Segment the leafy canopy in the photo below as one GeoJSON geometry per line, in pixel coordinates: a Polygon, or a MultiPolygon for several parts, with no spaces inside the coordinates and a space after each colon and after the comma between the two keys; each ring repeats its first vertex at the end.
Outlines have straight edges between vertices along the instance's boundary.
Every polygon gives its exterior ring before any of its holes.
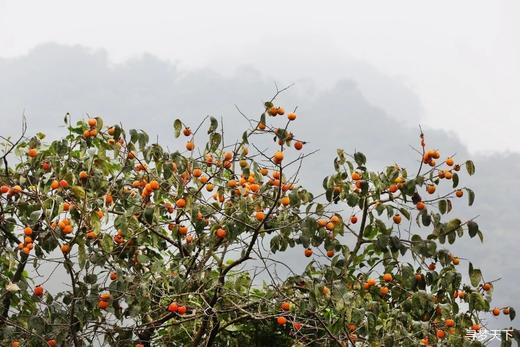
{"type": "MultiPolygon", "coordinates": [[[[422,132],[417,152],[419,167],[410,172],[394,163],[381,172],[369,170],[364,153],[339,150],[329,173],[323,180],[323,191],[312,193],[298,182],[306,175],[300,164],[310,154],[297,131],[298,115],[274,105],[271,99],[258,120],[243,115],[249,125],[237,142],[227,142],[216,118],[209,117],[193,130],[180,119],[174,120],[172,133],[184,147],[171,151],[151,141],[144,130],[125,130],[118,125],[106,127],[100,117],[74,123],[66,116],[68,135],[46,144],[44,134],[5,141],[0,184],[1,303],[0,336],[3,345],[48,346],[86,346],[91,345],[134,346],[265,346],[323,346],[372,345],[399,346],[436,345],[462,346],[472,344],[466,337],[467,329],[482,330],[481,313],[489,314],[494,281],[488,279],[468,260],[451,253],[447,248],[464,235],[484,237],[475,219],[463,220],[451,215],[454,205],[465,199],[471,206],[475,192],[461,185],[464,176],[476,173],[473,161],[455,162],[454,158],[441,159],[438,149],[427,149],[422,132]],[[290,248],[302,249],[299,258],[290,261],[306,265],[303,272],[296,273],[283,255],[290,248]],[[60,272],[67,282],[56,292],[47,290],[46,284],[58,280],[60,272]],[[460,266],[469,266],[469,283],[463,283],[460,266]],[[273,145],[265,149],[263,137],[273,141],[273,145]],[[49,264],[53,271],[37,272],[49,264]]],[[[514,308],[504,307],[497,312],[514,318],[514,308]]]]}

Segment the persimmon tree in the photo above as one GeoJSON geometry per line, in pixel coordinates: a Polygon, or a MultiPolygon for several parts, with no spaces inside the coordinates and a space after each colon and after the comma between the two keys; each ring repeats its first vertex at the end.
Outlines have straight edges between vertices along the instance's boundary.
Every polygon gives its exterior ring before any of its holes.
{"type": "Polygon", "coordinates": [[[427,146],[422,132],[417,149],[417,167],[411,171],[394,164],[381,171],[370,171],[364,153],[339,150],[323,182],[323,191],[311,192],[300,183],[306,179],[300,165],[307,155],[305,139],[298,138],[297,114],[274,105],[275,98],[267,102],[259,119],[244,115],[246,128],[239,140],[227,141],[217,119],[209,117],[193,128],[178,118],[173,124],[172,135],[181,144],[173,151],[151,141],[144,130],[125,130],[119,125],[105,126],[99,117],[73,123],[68,115],[65,120],[68,134],[47,144],[43,134],[4,141],[0,179],[1,277],[0,330],[2,345],[21,346],[151,346],[258,346],[439,345],[459,346],[477,344],[465,338],[468,329],[480,330],[482,315],[516,315],[512,307],[491,308],[490,303],[495,280],[486,278],[470,261],[450,252],[449,245],[464,236],[484,238],[475,219],[465,220],[451,216],[454,204],[474,203],[474,192],[461,184],[465,176],[475,173],[474,162],[442,157],[435,146],[427,146]],[[290,248],[300,249],[298,259],[283,257],[290,248]],[[47,290],[47,283],[64,282],[58,291],[47,290]],[[461,266],[469,267],[468,283],[464,283],[461,266]],[[296,271],[290,263],[304,264],[303,271],[296,271]]]}

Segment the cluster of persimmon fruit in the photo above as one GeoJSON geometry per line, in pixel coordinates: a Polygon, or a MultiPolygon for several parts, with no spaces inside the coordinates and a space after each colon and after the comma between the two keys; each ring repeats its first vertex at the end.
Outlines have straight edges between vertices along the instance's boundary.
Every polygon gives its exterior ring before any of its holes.
{"type": "MultiPolygon", "coordinates": [[[[289,313],[293,306],[293,304],[288,301],[284,301],[280,304],[280,308],[281,314],[276,317],[276,323],[280,326],[285,326],[289,321],[287,318],[287,314],[289,313]]],[[[294,320],[292,322],[292,326],[295,331],[300,331],[303,327],[302,323],[301,323],[294,320]]]]}
{"type": "Polygon", "coordinates": [[[171,313],[176,313],[182,316],[182,315],[186,314],[187,310],[187,307],[184,305],[180,305],[176,302],[171,302],[167,307],[167,311],[171,313]]]}
{"type": "MultiPolygon", "coordinates": [[[[291,200],[285,193],[294,189],[293,183],[287,182],[279,169],[270,170],[263,166],[258,177],[253,173],[248,176],[241,175],[227,180],[226,185],[232,195],[258,197],[264,184],[279,190],[282,194],[279,201],[280,206],[290,206],[291,200]]],[[[239,159],[236,153],[230,151],[224,152],[216,158],[209,153],[195,162],[196,167],[188,167],[180,176],[186,185],[191,181],[211,193],[217,188],[211,181],[212,176],[205,172],[204,167],[209,168],[213,166],[224,169],[232,169],[235,162],[243,169],[248,167],[248,147],[241,147],[242,152],[239,159]]],[[[134,168],[136,175],[130,189],[138,193],[145,202],[149,202],[154,193],[161,189],[161,184],[155,179],[149,180],[148,166],[140,161],[136,152],[131,150],[126,152],[126,159],[136,161],[134,168]]],[[[453,178],[453,171],[459,171],[460,167],[452,157],[448,157],[438,166],[439,150],[424,150],[423,163],[431,166],[437,173],[437,178],[449,180],[453,178]],[[443,163],[446,167],[440,168],[443,163]]],[[[290,322],[297,333],[304,326],[291,317],[290,313],[297,304],[284,300],[279,307],[279,312],[276,316],[276,325],[285,326],[290,322]]],[[[328,231],[330,237],[334,237],[333,232],[337,225],[344,222],[340,214],[334,214],[329,218],[321,218],[317,220],[317,226],[328,231]]],[[[162,207],[170,214],[184,209],[187,205],[187,196],[180,196],[173,202],[164,202],[162,207]]],[[[379,280],[379,295],[383,297],[388,295],[394,279],[393,273],[384,273],[379,280]]],[[[24,242],[17,245],[21,252],[29,254],[33,247],[32,229],[28,226],[23,229],[24,242]]],[[[446,332],[453,333],[455,328],[455,320],[447,318],[436,328],[436,335],[439,340],[445,338],[446,332]]],[[[72,234],[74,227],[69,217],[51,223],[52,230],[58,229],[65,235],[72,234]]],[[[182,224],[177,225],[173,222],[168,224],[168,229],[184,236],[187,243],[191,243],[193,239],[188,227],[182,224]]],[[[94,117],[86,121],[89,128],[82,134],[86,139],[98,136],[98,122],[94,117]]],[[[181,133],[186,137],[190,137],[185,144],[186,150],[193,152],[195,148],[194,132],[185,124],[181,133]]],[[[363,172],[353,171],[351,176],[354,192],[360,192],[362,187],[363,172]]],[[[51,191],[62,191],[69,188],[69,181],[57,178],[50,182],[51,191]]],[[[187,306],[172,302],[165,309],[172,314],[185,315],[188,310],[187,306]]],[[[106,311],[112,298],[110,292],[106,291],[99,294],[98,308],[106,311]]],[[[110,127],[107,131],[109,145],[125,146],[124,138],[114,139],[115,127],[110,127]]],[[[405,179],[400,175],[386,189],[392,194],[403,188],[405,179]]],[[[23,192],[22,187],[1,185],[0,193],[13,196],[23,192]]],[[[284,107],[271,105],[266,111],[270,117],[282,116],[286,114],[284,107]]],[[[273,164],[280,166],[285,158],[284,150],[280,150],[273,153],[270,157],[273,164]]],[[[228,231],[223,227],[214,228],[214,236],[219,239],[227,238],[228,231]]],[[[117,244],[126,243],[123,230],[118,229],[112,240],[117,244]]],[[[355,343],[357,326],[353,323],[347,323],[350,340],[355,343]]],[[[369,277],[363,284],[363,290],[369,290],[378,284],[378,280],[369,277]]],[[[285,132],[278,140],[279,145],[294,139],[293,133],[285,132]]],[[[261,223],[266,217],[266,213],[258,208],[252,217],[261,223]]],[[[494,309],[490,312],[497,317],[501,312],[507,315],[510,311],[508,307],[494,309]]],[[[25,154],[30,158],[36,158],[39,154],[37,148],[29,148],[25,154]]],[[[114,198],[109,191],[103,198],[107,207],[114,203],[114,198]]],[[[79,182],[85,183],[89,178],[89,172],[79,171],[79,182]]],[[[44,288],[40,285],[34,288],[33,294],[38,297],[44,296],[44,288]]],[[[66,201],[62,205],[62,210],[67,213],[74,208],[73,203],[66,201]]],[[[426,192],[433,195],[436,190],[436,184],[432,182],[426,185],[426,192]]],[[[212,198],[221,203],[226,203],[226,197],[219,193],[214,193],[212,198]]],[[[59,247],[64,255],[70,252],[71,246],[66,242],[59,247]]],[[[86,232],[87,239],[96,240],[98,236],[92,229],[86,232]]],[[[301,150],[306,142],[294,140],[293,147],[297,150],[301,150]]],[[[486,292],[492,290],[492,284],[487,282],[481,285],[481,289],[486,292]]],[[[297,119],[296,112],[291,112],[286,115],[289,123],[297,119]]],[[[421,200],[414,205],[418,211],[426,208],[425,202],[421,200]]],[[[196,218],[209,224],[208,218],[199,211],[196,218]]],[[[402,219],[399,213],[392,216],[393,223],[400,224],[402,219]]],[[[359,218],[354,214],[347,219],[350,224],[356,224],[359,218]]],[[[314,254],[311,247],[304,249],[304,255],[309,258],[314,254]]],[[[268,128],[262,121],[257,124],[257,130],[264,131],[268,128]]],[[[322,292],[325,297],[330,296],[330,289],[324,285],[322,292]]],[[[462,299],[466,293],[459,290],[452,295],[462,299]]],[[[50,163],[43,161],[42,170],[50,171],[50,163]]],[[[450,261],[457,266],[461,260],[453,255],[450,261]]],[[[459,198],[463,196],[463,190],[457,189],[454,194],[459,198]]],[[[331,258],[334,256],[334,249],[328,249],[326,255],[331,258]]],[[[110,279],[115,281],[118,277],[116,272],[111,272],[110,279]]],[[[50,339],[47,346],[57,346],[56,340],[50,339]]],[[[103,210],[96,210],[98,216],[101,220],[104,215],[103,210]]],[[[480,324],[475,324],[470,328],[476,331],[480,330],[480,324]]],[[[426,336],[420,342],[425,345],[430,344],[426,336]]],[[[21,346],[18,341],[12,341],[11,347],[21,346]]],[[[418,281],[424,279],[423,274],[415,274],[418,281]]],[[[270,129],[276,134],[280,134],[282,129],[270,129]]],[[[435,262],[428,267],[431,271],[435,270],[435,262]]],[[[173,162],[172,171],[177,172],[177,166],[173,162]]],[[[134,347],[145,347],[140,342],[134,347]]],[[[424,141],[420,142],[424,149],[424,141]]]]}
{"type": "MultiPolygon", "coordinates": [[[[437,150],[424,150],[423,163],[429,165],[435,169],[439,180],[443,179],[450,180],[453,178],[453,171],[460,171],[460,165],[456,164],[453,157],[448,157],[438,166],[436,162],[440,157],[440,152],[437,150]],[[444,164],[445,168],[440,167],[444,164]]],[[[333,237],[332,232],[338,223],[343,223],[342,217],[336,214],[328,218],[321,218],[317,220],[317,224],[318,228],[324,228],[329,231],[329,236],[333,237]]],[[[438,339],[444,339],[447,333],[451,334],[455,332],[455,321],[452,319],[446,319],[443,326],[438,327],[435,334],[438,339]]],[[[385,273],[382,277],[382,284],[379,288],[379,293],[381,297],[387,296],[390,290],[388,284],[394,280],[392,273],[385,273]]],[[[402,176],[398,176],[388,188],[388,193],[394,193],[403,188],[405,180],[402,176]]],[[[357,171],[353,171],[351,175],[354,191],[359,192],[361,188],[361,183],[363,178],[361,173],[357,171]]],[[[495,307],[490,311],[494,316],[498,316],[502,312],[509,315],[510,310],[508,307],[502,308],[495,307]]],[[[367,290],[376,285],[378,280],[369,277],[363,284],[363,288],[367,290]]],[[[433,182],[426,185],[426,192],[429,194],[434,194],[436,190],[436,183],[433,182]]],[[[288,321],[286,315],[282,314],[275,319],[278,325],[285,325],[288,321]]],[[[416,209],[420,211],[426,208],[426,203],[420,199],[415,205],[416,209]]],[[[392,221],[397,225],[401,223],[402,219],[401,215],[398,213],[392,216],[392,221]]],[[[492,290],[492,283],[486,282],[479,287],[486,292],[492,290]]],[[[281,305],[281,311],[288,311],[292,305],[288,302],[284,301],[281,305]]],[[[460,265],[460,258],[456,256],[450,256],[451,262],[455,265],[460,265]]],[[[312,248],[304,248],[304,255],[310,258],[313,254],[312,248]]],[[[457,198],[461,198],[464,194],[462,189],[455,189],[454,194],[457,198]]],[[[279,114],[278,108],[274,107],[269,110],[270,116],[275,116],[279,114]]],[[[459,290],[454,293],[454,297],[464,298],[465,293],[459,290]]],[[[349,323],[347,327],[348,331],[352,333],[356,329],[355,324],[349,323]]],[[[351,224],[356,224],[358,220],[357,215],[352,215],[349,220],[351,224]]],[[[471,327],[472,330],[479,331],[481,326],[475,322],[471,327]]],[[[419,342],[424,345],[429,345],[428,337],[425,337],[419,342]]],[[[326,253],[328,257],[334,257],[334,250],[330,249],[326,253]]],[[[422,281],[424,277],[419,272],[416,276],[416,281],[422,281]]],[[[435,271],[435,263],[431,263],[428,267],[430,271],[435,271]]],[[[355,334],[349,334],[349,338],[353,341],[357,338],[355,334]]],[[[328,288],[324,286],[323,291],[326,296],[328,288]]],[[[424,140],[421,143],[424,149],[424,140]]],[[[437,306],[437,311],[441,308],[437,306]]]]}
{"type": "Polygon", "coordinates": [[[3,194],[7,194],[9,198],[11,196],[20,194],[22,191],[22,187],[18,185],[11,187],[7,185],[2,185],[0,188],[0,193],[3,194]]]}
{"type": "Polygon", "coordinates": [[[27,255],[30,254],[30,253],[33,248],[33,240],[32,235],[33,237],[33,231],[31,227],[28,226],[24,228],[23,233],[23,239],[24,241],[19,243],[17,248],[27,255]]]}
{"type": "Polygon", "coordinates": [[[110,299],[111,299],[111,294],[108,292],[104,292],[99,295],[98,307],[102,310],[106,310],[108,308],[110,299]]]}
{"type": "MultiPolygon", "coordinates": [[[[216,187],[211,181],[211,175],[205,173],[204,167],[209,168],[213,166],[217,168],[228,169],[232,168],[233,163],[237,162],[242,169],[249,167],[247,159],[248,149],[244,145],[241,149],[241,159],[237,158],[235,153],[230,151],[224,152],[217,159],[210,153],[205,154],[200,160],[196,160],[193,167],[189,167],[179,175],[185,185],[192,181],[201,186],[208,192],[213,192],[216,187]]],[[[247,177],[242,173],[238,179],[230,178],[226,183],[226,187],[230,189],[230,194],[237,196],[249,196],[258,197],[262,188],[265,183],[262,178],[252,173],[247,177]]],[[[157,180],[147,180],[147,166],[139,161],[137,154],[129,150],[127,158],[136,160],[140,162],[134,166],[137,176],[131,187],[138,190],[145,201],[157,190],[161,187],[157,180]]],[[[294,189],[294,184],[287,182],[278,170],[272,170],[270,175],[268,168],[264,167],[260,169],[260,176],[268,178],[267,183],[270,187],[281,188],[283,193],[294,189]]],[[[163,203],[164,209],[169,213],[173,213],[177,210],[182,210],[186,205],[186,197],[179,197],[174,203],[168,202],[163,203]]],[[[168,229],[186,237],[186,242],[191,243],[194,237],[188,234],[188,227],[169,222],[168,229]]],[[[188,126],[184,125],[182,134],[187,137],[191,137],[186,144],[186,149],[192,151],[195,145],[194,134],[188,126]]],[[[283,151],[276,151],[272,157],[273,163],[280,165],[285,157],[283,151]]],[[[214,235],[218,238],[225,238],[228,232],[223,228],[217,228],[214,235]]],[[[213,199],[221,203],[226,203],[226,197],[220,193],[213,193],[213,199]]],[[[257,210],[254,214],[254,218],[258,221],[263,221],[265,217],[265,211],[257,210]]],[[[290,203],[290,198],[284,194],[280,199],[280,204],[287,207],[290,203]]],[[[208,224],[208,219],[199,212],[196,219],[203,220],[208,224]]],[[[177,165],[172,162],[172,172],[178,172],[177,165]]],[[[290,119],[296,119],[295,113],[290,119]]],[[[295,147],[301,149],[303,145],[295,147]]]]}
{"type": "Polygon", "coordinates": [[[87,138],[93,137],[97,136],[97,128],[96,130],[97,124],[97,120],[94,118],[89,118],[87,122],[89,129],[85,130],[83,134],[84,137],[87,138]]]}
{"type": "MultiPolygon", "coordinates": [[[[285,114],[285,108],[280,106],[275,106],[270,103],[265,106],[268,106],[267,110],[267,114],[268,114],[272,117],[281,116],[285,114]]],[[[287,132],[285,137],[279,136],[278,144],[282,145],[286,141],[290,141],[294,139],[293,133],[287,132]]],[[[296,150],[301,150],[305,143],[304,141],[296,140],[293,145],[296,150]]],[[[291,112],[287,114],[287,118],[290,122],[296,120],[297,116],[296,112],[291,112]]],[[[257,129],[262,130],[266,130],[267,127],[264,121],[260,121],[257,126],[257,129]]],[[[282,130],[277,128],[272,131],[277,135],[279,135],[280,130],[282,130]]]]}
{"type": "MultiPolygon", "coordinates": [[[[454,158],[450,156],[445,159],[443,163],[448,167],[443,169],[438,168],[435,160],[440,158],[440,154],[438,150],[428,150],[424,152],[423,159],[423,163],[427,164],[433,167],[437,170],[437,178],[442,179],[451,180],[453,177],[453,171],[459,172],[461,168],[459,164],[455,164],[454,158]]],[[[435,193],[436,189],[436,185],[434,183],[430,183],[426,185],[426,191],[429,195],[435,193]]],[[[420,210],[424,209],[426,207],[423,201],[419,201],[416,205],[417,209],[420,210]]],[[[454,192],[456,197],[461,198],[464,194],[463,190],[458,189],[454,192]]],[[[424,142],[422,142],[423,148],[424,146],[424,142]]]]}
{"type": "MultiPolygon", "coordinates": [[[[455,319],[447,318],[441,324],[437,324],[437,327],[435,332],[435,336],[440,340],[444,339],[448,334],[454,334],[456,331],[456,324],[455,319]]],[[[420,340],[420,345],[427,346],[431,346],[428,335],[420,340]]],[[[469,329],[475,332],[479,332],[481,328],[480,324],[474,322],[469,329]]],[[[438,313],[440,314],[440,308],[437,308],[438,313]]],[[[509,311],[509,309],[505,307],[504,311],[505,310],[509,311]]],[[[501,312],[498,308],[498,314],[501,312]]],[[[492,312],[494,313],[494,309],[492,312]]]]}
{"type": "MultiPolygon", "coordinates": [[[[7,197],[15,196],[20,194],[23,192],[23,188],[19,185],[17,185],[11,186],[3,184],[5,185],[0,186],[0,194],[7,194],[7,197]]],[[[39,153],[37,149],[35,148],[29,148],[26,153],[26,155],[30,158],[28,159],[33,159],[37,157],[39,153]]],[[[50,170],[50,164],[48,163],[44,163],[45,167],[42,163],[42,168],[46,171],[50,170]]]]}
{"type": "MultiPolygon", "coordinates": [[[[376,285],[378,281],[374,278],[368,278],[363,284],[363,289],[367,290],[376,285]]],[[[388,283],[393,281],[393,275],[390,273],[385,273],[382,277],[382,279],[384,283],[388,283]]],[[[389,290],[389,289],[386,285],[382,285],[379,289],[379,291],[380,295],[384,297],[388,294],[389,290]]]]}

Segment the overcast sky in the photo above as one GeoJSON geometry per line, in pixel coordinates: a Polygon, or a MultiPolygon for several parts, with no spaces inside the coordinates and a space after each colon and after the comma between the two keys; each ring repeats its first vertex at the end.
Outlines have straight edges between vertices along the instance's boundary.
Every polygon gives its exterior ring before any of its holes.
{"type": "MultiPolygon", "coordinates": [[[[107,121],[144,129],[170,145],[172,119],[179,114],[194,125],[207,114],[222,116],[225,124],[241,124],[242,120],[234,108],[236,103],[248,114],[257,115],[263,101],[274,94],[273,82],[297,84],[279,100],[288,107],[299,106],[298,135],[310,142],[306,149],[320,149],[320,155],[310,158],[307,167],[307,183],[317,190],[337,147],[363,150],[376,167],[397,161],[413,166],[414,158],[409,145],[417,143],[417,125],[424,125],[429,143],[450,154],[456,152],[459,158],[473,157],[477,164],[477,175],[466,181],[478,193],[474,209],[456,209],[468,218],[479,214],[478,221],[487,236],[484,246],[474,239],[459,243],[454,250],[462,257],[468,257],[491,278],[508,278],[496,286],[496,305],[518,304],[520,281],[516,263],[520,242],[520,232],[517,225],[520,167],[520,142],[516,140],[520,124],[520,23],[520,1],[412,1],[328,2],[317,7],[318,2],[187,2],[157,1],[145,3],[119,1],[101,2],[39,1],[9,2],[0,0],[0,117],[3,134],[15,135],[23,111],[28,117],[30,130],[58,135],[64,114],[70,111],[75,119],[84,118],[86,113],[103,116],[107,121]]],[[[231,135],[236,127],[227,127],[231,135]]]]}
{"type": "Polygon", "coordinates": [[[147,52],[160,58],[178,63],[181,69],[210,67],[229,74],[242,64],[252,64],[268,76],[280,82],[295,81],[310,78],[318,86],[329,85],[341,77],[348,75],[356,78],[367,98],[400,119],[453,131],[474,151],[520,150],[520,142],[515,139],[520,125],[520,46],[518,36],[520,29],[520,2],[516,0],[468,0],[427,2],[414,0],[374,1],[327,1],[319,5],[314,1],[265,1],[255,2],[233,1],[110,1],[0,1],[0,56],[11,57],[26,53],[37,44],[48,42],[84,45],[88,47],[106,49],[112,62],[120,62],[147,52]],[[371,69],[399,80],[405,88],[410,88],[417,96],[422,107],[410,113],[396,102],[388,85],[382,85],[373,79],[360,80],[359,74],[371,69]]]}

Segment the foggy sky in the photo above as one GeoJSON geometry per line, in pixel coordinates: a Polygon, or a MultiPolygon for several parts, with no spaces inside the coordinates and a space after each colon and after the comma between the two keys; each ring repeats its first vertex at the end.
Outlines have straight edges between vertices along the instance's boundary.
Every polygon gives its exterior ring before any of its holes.
{"type": "Polygon", "coordinates": [[[377,0],[366,2],[351,0],[332,0],[318,6],[314,1],[283,2],[271,0],[251,3],[236,0],[187,2],[158,0],[151,3],[115,0],[109,2],[97,0],[81,3],[62,0],[38,1],[14,1],[0,0],[0,57],[15,57],[26,53],[40,43],[80,44],[95,48],[106,48],[113,62],[122,62],[146,52],[176,64],[182,71],[209,67],[227,76],[233,76],[240,65],[252,65],[271,81],[310,81],[320,87],[331,87],[344,76],[354,76],[366,99],[394,117],[415,126],[418,119],[429,126],[455,132],[472,151],[520,151],[520,144],[516,138],[520,123],[520,59],[519,20],[520,2],[516,0],[441,0],[433,2],[410,0],[377,0]],[[403,93],[409,96],[409,108],[396,102],[403,93]],[[379,75],[387,75],[388,86],[379,75]]]}

